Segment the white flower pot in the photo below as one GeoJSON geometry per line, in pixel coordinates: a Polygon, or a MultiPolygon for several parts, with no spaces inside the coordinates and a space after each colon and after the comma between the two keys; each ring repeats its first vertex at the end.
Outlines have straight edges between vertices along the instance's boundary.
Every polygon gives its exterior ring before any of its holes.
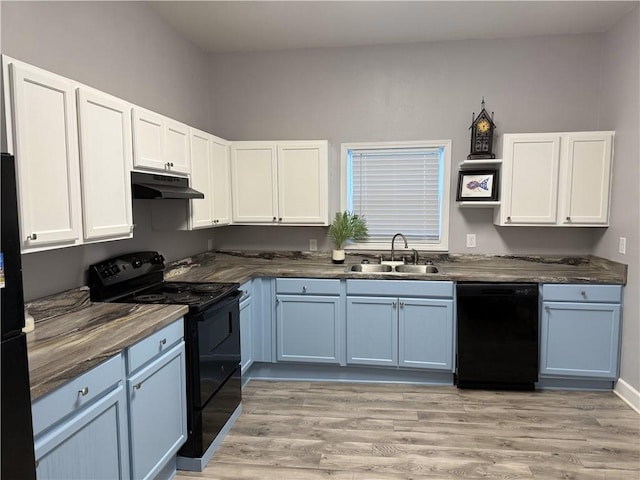
{"type": "Polygon", "coordinates": [[[342,249],[334,249],[332,252],[332,262],[336,264],[340,264],[344,263],[345,257],[345,251],[342,249]]]}

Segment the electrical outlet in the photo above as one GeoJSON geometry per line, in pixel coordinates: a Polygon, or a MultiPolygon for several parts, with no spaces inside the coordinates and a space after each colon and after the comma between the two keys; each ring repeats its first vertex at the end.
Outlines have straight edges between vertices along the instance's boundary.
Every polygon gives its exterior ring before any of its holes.
{"type": "Polygon", "coordinates": [[[309,242],[309,250],[312,251],[317,251],[317,239],[310,239],[309,242]]]}
{"type": "Polygon", "coordinates": [[[213,239],[208,239],[207,242],[207,250],[209,251],[213,250],[213,239]]]}
{"type": "Polygon", "coordinates": [[[626,237],[620,237],[619,240],[619,253],[624,255],[626,252],[626,237]]]}
{"type": "Polygon", "coordinates": [[[476,235],[474,234],[467,234],[466,240],[467,238],[466,244],[467,248],[475,248],[476,246],[476,235]]]}

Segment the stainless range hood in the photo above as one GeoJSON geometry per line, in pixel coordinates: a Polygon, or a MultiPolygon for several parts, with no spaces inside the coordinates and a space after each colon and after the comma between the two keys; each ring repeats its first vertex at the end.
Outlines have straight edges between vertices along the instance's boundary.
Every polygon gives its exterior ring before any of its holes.
{"type": "Polygon", "coordinates": [[[132,172],[131,175],[133,198],[140,199],[204,199],[204,194],[189,187],[189,180],[184,177],[175,177],[164,175],[136,172],[132,172]]]}

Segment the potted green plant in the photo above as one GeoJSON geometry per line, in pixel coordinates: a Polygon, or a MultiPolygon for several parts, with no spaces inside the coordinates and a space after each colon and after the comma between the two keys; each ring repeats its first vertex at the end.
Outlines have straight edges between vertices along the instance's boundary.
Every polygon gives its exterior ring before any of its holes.
{"type": "Polygon", "coordinates": [[[368,238],[368,228],[366,224],[366,220],[362,217],[348,211],[337,212],[328,232],[329,236],[334,243],[335,247],[332,253],[332,259],[333,263],[343,263],[345,258],[344,246],[347,241],[361,241],[368,238]]]}

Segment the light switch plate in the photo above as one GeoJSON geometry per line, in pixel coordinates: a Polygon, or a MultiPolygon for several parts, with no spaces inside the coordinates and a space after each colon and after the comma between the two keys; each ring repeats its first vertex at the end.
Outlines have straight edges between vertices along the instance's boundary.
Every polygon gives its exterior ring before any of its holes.
{"type": "Polygon", "coordinates": [[[317,239],[310,239],[309,242],[309,250],[312,251],[317,251],[317,239]]]}
{"type": "Polygon", "coordinates": [[[626,254],[626,237],[620,237],[619,240],[619,253],[622,254],[626,254]]]}

